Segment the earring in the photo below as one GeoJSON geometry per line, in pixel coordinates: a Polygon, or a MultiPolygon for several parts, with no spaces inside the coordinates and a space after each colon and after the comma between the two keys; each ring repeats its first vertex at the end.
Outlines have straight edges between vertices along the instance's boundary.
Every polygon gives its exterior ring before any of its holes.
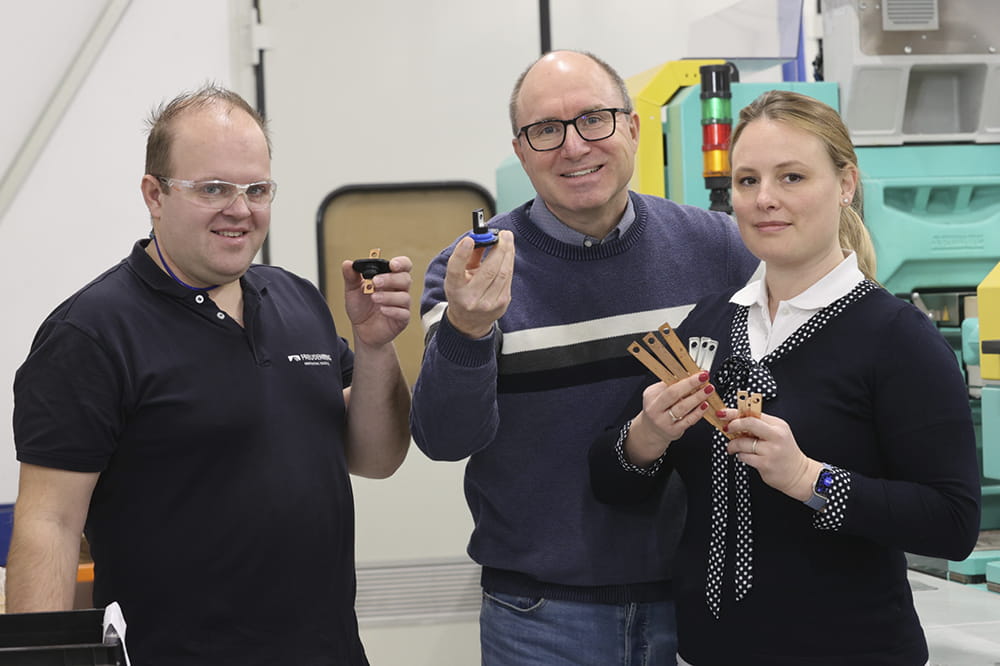
{"type": "Polygon", "coordinates": [[[843,204],[846,206],[850,204],[851,202],[850,198],[846,197],[845,196],[842,200],[843,204]]]}

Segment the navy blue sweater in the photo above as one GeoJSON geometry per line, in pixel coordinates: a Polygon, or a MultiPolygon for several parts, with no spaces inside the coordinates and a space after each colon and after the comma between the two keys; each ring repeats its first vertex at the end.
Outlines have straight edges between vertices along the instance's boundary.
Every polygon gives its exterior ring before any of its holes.
{"type": "Polygon", "coordinates": [[[616,508],[596,502],[588,483],[587,452],[590,443],[616,419],[631,393],[643,382],[643,368],[625,351],[631,340],[666,321],[677,324],[700,296],[732,286],[742,286],[759,263],[743,246],[734,224],[727,216],[632,192],[636,220],[620,238],[590,248],[563,243],[545,234],[527,218],[528,204],[490,221],[490,227],[514,232],[516,255],[510,307],[498,323],[500,332],[479,341],[465,338],[440,317],[445,301],[443,279],[452,244],[429,264],[421,310],[430,332],[420,376],[414,387],[411,427],[416,444],[433,460],[468,460],[464,487],[475,525],[469,546],[470,556],[485,567],[484,584],[496,591],[592,601],[615,601],[667,596],[673,557],[683,518],[683,494],[678,490],[636,507],[616,508]]]}

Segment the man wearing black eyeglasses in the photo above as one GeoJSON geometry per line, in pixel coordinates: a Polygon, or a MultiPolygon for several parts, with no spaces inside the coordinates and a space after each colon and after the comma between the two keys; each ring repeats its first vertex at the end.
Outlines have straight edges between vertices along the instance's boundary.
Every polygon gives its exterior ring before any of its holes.
{"type": "Polygon", "coordinates": [[[151,236],[136,243],[130,256],[65,301],[43,323],[15,380],[14,431],[21,471],[7,579],[7,611],[21,612],[69,609],[73,603],[81,533],[85,531],[95,565],[94,606],[119,602],[128,626],[126,641],[132,665],[366,665],[354,610],[354,519],[350,474],[386,478],[400,466],[408,449],[409,394],[392,342],[409,321],[410,259],[391,258],[390,272],[373,277],[374,293],[363,294],[362,277],[343,262],[346,310],[352,323],[353,351],[339,335],[323,296],[307,281],[276,267],[251,264],[267,234],[276,186],[270,171],[270,146],[263,119],[234,92],[208,87],[173,100],[153,115],[141,188],[152,221],[151,236]]]}
{"type": "Polygon", "coordinates": [[[630,388],[642,382],[643,369],[625,350],[632,340],[667,321],[676,326],[701,295],[746,283],[756,266],[729,217],[629,191],[640,125],[623,80],[608,64],[586,52],[558,51],[539,58],[518,80],[509,101],[513,148],[538,194],[533,200],[488,222],[499,238],[480,263],[472,239],[461,238],[430,262],[421,307],[427,342],[421,372],[414,388],[411,426],[416,444],[432,459],[467,460],[465,491],[475,524],[468,553],[481,565],[484,596],[479,625],[484,666],[675,664],[676,634],[671,587],[672,558],[684,518],[683,490],[674,487],[655,501],[624,511],[597,503],[590,491],[587,452],[591,439],[612,425],[630,388]]]}

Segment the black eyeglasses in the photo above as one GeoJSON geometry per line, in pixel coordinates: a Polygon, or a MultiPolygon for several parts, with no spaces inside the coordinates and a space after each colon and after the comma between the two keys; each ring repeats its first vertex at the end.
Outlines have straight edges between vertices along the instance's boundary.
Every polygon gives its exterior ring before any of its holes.
{"type": "Polygon", "coordinates": [[[587,112],[569,120],[549,120],[534,123],[521,127],[518,133],[524,135],[532,149],[539,152],[550,151],[560,148],[564,143],[566,135],[566,127],[571,125],[575,127],[579,135],[583,140],[592,142],[606,139],[613,135],[616,129],[616,121],[617,113],[630,113],[630,109],[618,108],[606,108],[587,112]]]}

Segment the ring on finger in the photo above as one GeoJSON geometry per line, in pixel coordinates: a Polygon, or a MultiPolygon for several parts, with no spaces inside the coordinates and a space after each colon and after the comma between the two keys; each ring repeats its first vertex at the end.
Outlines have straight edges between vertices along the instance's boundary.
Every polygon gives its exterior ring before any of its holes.
{"type": "Polygon", "coordinates": [[[756,451],[759,440],[758,438],[755,438],[753,442],[751,452],[752,454],[756,455],[756,451]]]}
{"type": "Polygon", "coordinates": [[[674,423],[675,423],[682,419],[684,417],[678,417],[671,411],[673,410],[668,409],[668,413],[674,423]]]}

